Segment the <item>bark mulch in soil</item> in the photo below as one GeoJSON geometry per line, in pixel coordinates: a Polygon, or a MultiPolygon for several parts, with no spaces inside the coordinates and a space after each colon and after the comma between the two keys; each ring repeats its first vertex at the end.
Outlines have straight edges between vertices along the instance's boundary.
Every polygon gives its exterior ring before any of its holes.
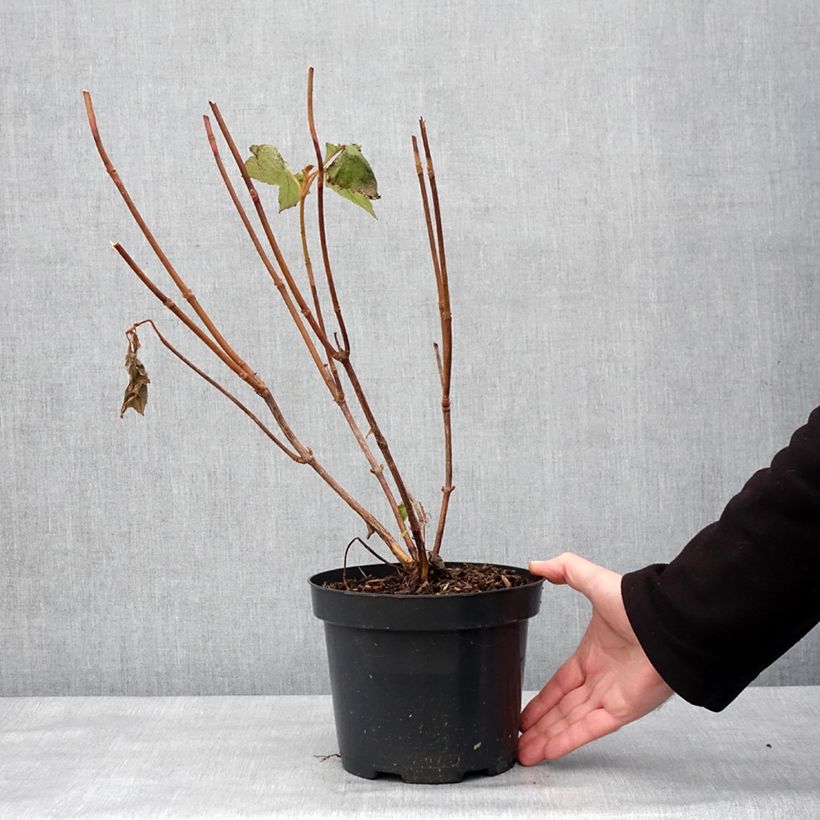
{"type": "Polygon", "coordinates": [[[473,564],[466,566],[447,566],[438,561],[438,565],[431,564],[428,580],[424,584],[418,585],[415,569],[407,571],[397,565],[395,573],[382,577],[369,576],[356,569],[349,570],[345,580],[325,584],[329,588],[350,591],[383,594],[404,594],[445,595],[496,590],[525,585],[529,579],[512,570],[488,564],[473,564]]]}

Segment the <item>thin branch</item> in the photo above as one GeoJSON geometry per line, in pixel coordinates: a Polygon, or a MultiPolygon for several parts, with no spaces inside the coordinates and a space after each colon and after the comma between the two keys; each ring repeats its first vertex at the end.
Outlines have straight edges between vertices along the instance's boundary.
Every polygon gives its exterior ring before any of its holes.
{"type": "MultiPolygon", "coordinates": [[[[407,567],[413,563],[413,558],[405,552],[386,528],[367,510],[346,491],[327,471],[318,461],[310,450],[306,448],[305,461],[373,530],[384,542],[398,560],[407,567]]],[[[284,422],[281,412],[270,394],[264,398],[274,416],[280,424],[284,422]]]]}
{"type": "Polygon", "coordinates": [[[305,459],[297,453],[292,451],[282,442],[273,433],[250,409],[235,396],[194,364],[174,347],[163,335],[152,320],[148,319],[135,323],[125,332],[127,336],[142,325],[149,324],[162,344],[193,371],[230,400],[257,425],[270,440],[295,462],[300,463],[305,463],[305,459]]]}
{"type": "Polygon", "coordinates": [[[219,358],[237,375],[252,386],[256,392],[262,395],[268,391],[267,387],[255,373],[250,376],[231,358],[186,314],[147,276],[141,268],[120,243],[111,243],[114,249],[143,283],[163,305],[167,308],[219,358]]]}
{"type": "Polygon", "coordinates": [[[307,100],[308,122],[318,166],[317,209],[320,243],[324,268],[334,310],[342,337],[344,353],[349,353],[350,347],[348,335],[337,295],[330,262],[327,244],[324,214],[324,161],[316,130],[313,111],[313,87],[314,69],[311,65],[308,72],[308,81],[307,100]]]}
{"type": "Polygon", "coordinates": [[[434,344],[442,391],[441,403],[444,429],[445,473],[437,528],[432,554],[439,555],[449,506],[449,500],[454,488],[452,481],[452,443],[450,390],[452,363],[452,318],[442,223],[434,170],[425,123],[422,117],[419,122],[424,149],[436,228],[435,240],[417,140],[413,136],[412,143],[429,242],[437,285],[443,353],[443,363],[438,346],[434,344]]]}
{"type": "MultiPolygon", "coordinates": [[[[230,179],[221,157],[208,116],[202,116],[212,154],[223,182],[259,257],[271,277],[302,337],[316,366],[332,395],[337,399],[337,388],[325,369],[314,343],[303,322],[284,283],[265,252],[230,179]]],[[[310,311],[305,304],[302,313],[307,319],[310,311]]]]}
{"type": "Polygon", "coordinates": [[[350,589],[347,580],[347,560],[349,551],[352,545],[357,541],[369,552],[382,562],[389,565],[389,562],[377,553],[358,536],[352,539],[348,544],[344,553],[342,578],[345,589],[350,589]]]}
{"type": "Polygon", "coordinates": [[[424,178],[424,172],[421,160],[416,136],[412,135],[412,142],[414,158],[420,191],[431,256],[437,288],[439,310],[443,310],[444,297],[439,257],[432,221],[427,190],[424,178]]]}
{"type": "Polygon", "coordinates": [[[419,565],[422,582],[426,579],[429,569],[423,533],[421,529],[412,499],[400,474],[387,442],[373,414],[354,369],[350,359],[345,359],[341,363],[344,370],[349,379],[379,448],[392,475],[405,508],[407,517],[416,547],[415,553],[419,565]]]}
{"type": "Polygon", "coordinates": [[[438,372],[440,381],[443,387],[443,371],[440,353],[438,344],[435,342],[433,342],[438,372]]]}
{"type": "MultiPolygon", "coordinates": [[[[323,333],[327,336],[323,315],[317,289],[308,247],[306,228],[305,211],[306,199],[311,185],[318,173],[311,173],[313,165],[308,165],[302,171],[303,177],[299,205],[300,234],[303,256],[313,301],[316,318],[323,333]]],[[[328,365],[332,363],[332,357],[328,356],[328,365]]]]}
{"type": "Polygon", "coordinates": [[[440,273],[443,288],[444,304],[441,313],[443,355],[446,393],[449,393],[452,365],[452,315],[450,302],[449,285],[443,232],[439,201],[434,169],[427,134],[425,121],[420,118],[420,128],[425,154],[436,225],[437,243],[440,273]]]}
{"type": "MultiPolygon", "coordinates": [[[[300,462],[309,464],[323,479],[365,522],[383,541],[400,562],[406,565],[412,564],[413,560],[401,547],[392,535],[377,518],[357,501],[332,477],[318,461],[312,451],[300,441],[289,425],[267,386],[254,374],[251,384],[261,397],[272,414],[282,432],[299,455],[300,462]]],[[[163,305],[167,308],[216,355],[242,379],[250,381],[244,373],[204,332],[161,291],[118,242],[112,246],[126,262],[131,269],[163,305]]]]}
{"type": "Polygon", "coordinates": [[[337,297],[327,247],[324,217],[323,197],[324,163],[315,125],[313,110],[313,85],[314,69],[310,66],[308,74],[308,121],[318,166],[317,174],[318,180],[317,196],[318,220],[323,260],[328,285],[343,341],[340,351],[345,355],[337,357],[350,381],[366,419],[393,478],[405,508],[408,522],[416,547],[416,556],[419,564],[420,578],[423,583],[427,579],[429,568],[423,531],[420,526],[413,502],[391,453],[387,441],[374,417],[349,356],[350,346],[340,304],[337,297]]]}
{"type": "Polygon", "coordinates": [[[242,157],[219,109],[215,102],[210,101],[209,105],[216,119],[221,132],[227,144],[248,191],[269,244],[278,264],[282,274],[302,313],[323,346],[337,358],[341,353],[333,348],[303,297],[292,275],[275,237],[258,193],[245,167],[242,157]]]}
{"type": "MultiPolygon", "coordinates": [[[[371,471],[377,479],[383,491],[407,547],[412,555],[418,552],[410,534],[404,525],[404,521],[391,488],[384,475],[384,465],[379,464],[366,441],[367,435],[363,434],[350,409],[345,397],[333,357],[328,356],[328,366],[339,391],[339,396],[336,401],[367,460],[371,471]]],[[[319,321],[324,330],[322,314],[314,279],[313,268],[306,236],[304,213],[304,205],[311,181],[319,174],[309,177],[305,172],[300,201],[300,228],[304,261],[319,321]]],[[[347,359],[342,365],[349,365],[351,360],[347,359]]]]}
{"type": "MultiPolygon", "coordinates": [[[[348,406],[332,357],[328,348],[329,371],[325,368],[287,289],[266,254],[228,175],[221,157],[209,119],[206,115],[204,123],[210,146],[220,174],[236,209],[250,237],[255,249],[273,280],[312,357],[336,403],[340,408],[357,442],[367,458],[371,470],[381,487],[399,527],[403,531],[403,520],[392,491],[383,474],[383,466],[377,462],[348,406]]],[[[318,317],[322,316],[315,288],[309,254],[304,240],[303,246],[318,317]]],[[[405,542],[409,550],[413,553],[413,543],[409,536],[403,535],[405,542]]],[[[324,338],[323,320],[319,327],[324,338]]],[[[296,285],[292,282],[291,291],[295,291],[296,285]]],[[[301,314],[307,317],[306,306],[301,314]]]]}
{"type": "Polygon", "coordinates": [[[97,149],[105,168],[115,185],[134,219],[154,252],[183,296],[219,345],[230,358],[249,375],[253,376],[253,371],[227,342],[218,330],[191,290],[178,273],[157,241],[135,204],[108,155],[101,138],[97,124],[90,92],[84,90],[83,95],[88,121],[97,149]]]}

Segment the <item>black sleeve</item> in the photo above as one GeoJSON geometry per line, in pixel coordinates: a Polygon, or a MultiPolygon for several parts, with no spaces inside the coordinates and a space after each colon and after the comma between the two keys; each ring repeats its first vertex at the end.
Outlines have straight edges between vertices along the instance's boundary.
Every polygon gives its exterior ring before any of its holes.
{"type": "Polygon", "coordinates": [[[655,564],[622,577],[622,594],[626,612],[641,645],[659,674],[675,692],[691,703],[719,712],[728,705],[749,683],[820,621],[820,406],[812,412],[807,424],[794,433],[788,446],[775,456],[769,468],[758,471],[728,504],[719,520],[703,529],[670,564],[655,564]]]}

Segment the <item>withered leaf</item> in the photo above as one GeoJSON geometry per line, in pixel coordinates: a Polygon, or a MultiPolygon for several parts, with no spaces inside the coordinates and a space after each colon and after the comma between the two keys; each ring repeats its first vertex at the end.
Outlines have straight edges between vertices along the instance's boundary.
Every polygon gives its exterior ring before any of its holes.
{"type": "Polygon", "coordinates": [[[417,515],[417,518],[421,526],[425,526],[430,520],[426,510],[420,501],[413,499],[412,502],[413,507],[417,515]]]}
{"type": "Polygon", "coordinates": [[[120,419],[124,416],[127,409],[132,409],[143,416],[148,398],[148,385],[150,381],[144,366],[137,357],[136,352],[139,346],[139,342],[133,333],[135,341],[129,340],[129,348],[125,360],[125,366],[129,374],[129,382],[126,388],[120,412],[120,419]]]}

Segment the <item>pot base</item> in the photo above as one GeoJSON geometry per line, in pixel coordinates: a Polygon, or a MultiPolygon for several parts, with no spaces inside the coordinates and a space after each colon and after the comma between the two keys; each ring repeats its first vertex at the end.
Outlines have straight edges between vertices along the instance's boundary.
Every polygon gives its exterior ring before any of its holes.
{"type": "Polygon", "coordinates": [[[368,779],[376,779],[380,777],[397,777],[407,784],[431,784],[436,785],[461,782],[465,777],[482,776],[496,776],[509,770],[514,764],[516,760],[503,761],[497,767],[490,769],[454,770],[443,771],[439,769],[417,769],[403,773],[396,771],[377,771],[367,764],[343,758],[342,765],[346,771],[357,776],[368,779]]]}

